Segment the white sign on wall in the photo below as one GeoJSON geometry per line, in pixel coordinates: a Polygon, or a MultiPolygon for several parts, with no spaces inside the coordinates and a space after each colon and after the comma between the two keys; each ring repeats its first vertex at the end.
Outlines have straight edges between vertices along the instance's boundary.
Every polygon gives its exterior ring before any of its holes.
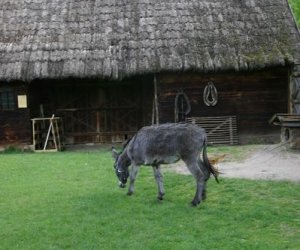
{"type": "Polygon", "coordinates": [[[27,108],[27,95],[18,95],[18,108],[27,108]]]}

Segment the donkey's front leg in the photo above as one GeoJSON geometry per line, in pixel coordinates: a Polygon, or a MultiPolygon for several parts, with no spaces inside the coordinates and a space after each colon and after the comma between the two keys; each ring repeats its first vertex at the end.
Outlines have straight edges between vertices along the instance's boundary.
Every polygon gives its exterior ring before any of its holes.
{"type": "Polygon", "coordinates": [[[160,166],[159,165],[155,165],[154,167],[153,165],[153,170],[154,174],[158,187],[158,200],[163,200],[163,197],[165,193],[163,183],[163,177],[160,170],[160,166]]]}
{"type": "Polygon", "coordinates": [[[130,179],[129,188],[127,194],[128,195],[132,195],[134,192],[134,184],[139,168],[140,167],[135,164],[132,164],[131,170],[130,173],[130,179]]]}

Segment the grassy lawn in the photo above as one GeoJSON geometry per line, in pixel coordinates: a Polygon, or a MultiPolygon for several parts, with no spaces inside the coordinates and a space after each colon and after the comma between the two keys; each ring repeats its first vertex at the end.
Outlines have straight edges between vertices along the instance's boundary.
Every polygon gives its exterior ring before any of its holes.
{"type": "Polygon", "coordinates": [[[298,26],[300,26],[300,1],[298,0],[289,0],[289,2],[291,6],[295,16],[297,20],[298,26]]]}
{"type": "MultiPolygon", "coordinates": [[[[136,192],[132,197],[125,196],[126,190],[117,187],[117,181],[113,170],[110,152],[104,150],[96,152],[70,152],[39,154],[29,153],[0,154],[0,249],[144,249],[293,249],[300,249],[300,184],[282,182],[221,179],[220,185],[210,180],[208,190],[208,199],[197,208],[190,207],[189,203],[194,195],[194,181],[191,176],[183,176],[166,172],[165,179],[166,194],[163,202],[156,202],[156,184],[150,168],[142,168],[136,183],[136,192]]],[[[218,152],[223,150],[217,147],[218,152]]]]}

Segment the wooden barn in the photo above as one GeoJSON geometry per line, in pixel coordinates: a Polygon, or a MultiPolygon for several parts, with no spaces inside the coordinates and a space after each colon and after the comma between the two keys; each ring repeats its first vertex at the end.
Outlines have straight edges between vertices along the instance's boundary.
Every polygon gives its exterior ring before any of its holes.
{"type": "Polygon", "coordinates": [[[178,122],[185,121],[203,124],[215,132],[224,124],[230,124],[218,133],[223,137],[230,133],[231,138],[228,142],[237,143],[274,140],[274,133],[278,137],[280,129],[269,124],[269,119],[276,113],[293,112],[294,68],[300,61],[300,35],[287,0],[129,0],[25,0],[6,0],[0,2],[0,144],[31,144],[33,139],[32,119],[42,119],[54,116],[61,118],[66,143],[119,142],[127,139],[141,127],[156,122],[178,122]]]}

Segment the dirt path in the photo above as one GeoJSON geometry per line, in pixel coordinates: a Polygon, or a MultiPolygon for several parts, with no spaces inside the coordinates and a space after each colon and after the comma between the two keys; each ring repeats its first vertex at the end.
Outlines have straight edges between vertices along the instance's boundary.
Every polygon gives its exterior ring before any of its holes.
{"type": "MultiPolygon", "coordinates": [[[[260,148],[253,153],[246,159],[242,161],[238,162],[220,162],[217,166],[222,173],[219,177],[239,178],[273,180],[279,180],[300,181],[300,151],[291,151],[277,145],[267,145],[267,146],[260,148]]],[[[177,172],[183,174],[190,174],[182,162],[171,167],[177,172]]]]}

